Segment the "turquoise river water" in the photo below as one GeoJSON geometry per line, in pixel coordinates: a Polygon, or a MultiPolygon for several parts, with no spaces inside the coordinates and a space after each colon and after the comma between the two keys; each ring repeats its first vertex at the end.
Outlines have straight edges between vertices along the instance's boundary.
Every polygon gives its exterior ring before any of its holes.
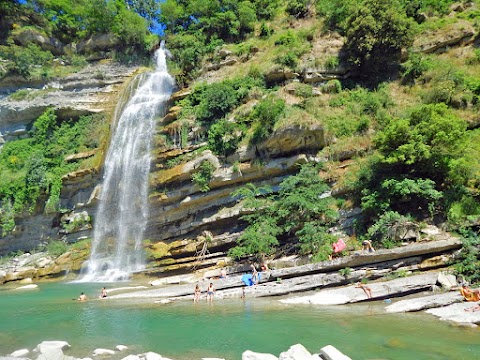
{"type": "Polygon", "coordinates": [[[217,300],[212,304],[181,301],[163,305],[149,301],[103,300],[95,298],[100,292],[102,285],[94,284],[41,283],[37,290],[14,290],[0,286],[0,357],[20,348],[31,349],[43,340],[66,340],[72,347],[66,354],[79,357],[90,356],[95,348],[113,348],[119,344],[128,345],[130,354],[153,351],[176,360],[199,359],[203,357],[220,357],[228,360],[241,359],[242,352],[248,349],[277,355],[297,343],[303,344],[310,352],[315,353],[323,346],[331,344],[355,360],[368,359],[416,360],[429,359],[468,360],[480,357],[480,329],[455,327],[423,313],[385,315],[383,302],[332,307],[314,306],[284,305],[275,300],[250,299],[244,300],[217,300]],[[85,302],[72,301],[83,291],[93,299],[85,302]]]}

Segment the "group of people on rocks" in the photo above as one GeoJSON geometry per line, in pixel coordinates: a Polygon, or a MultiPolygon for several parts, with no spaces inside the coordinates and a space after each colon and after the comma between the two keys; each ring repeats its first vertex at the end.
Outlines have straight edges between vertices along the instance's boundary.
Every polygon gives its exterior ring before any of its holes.
{"type": "MultiPolygon", "coordinates": [[[[255,286],[259,283],[260,279],[260,275],[255,266],[252,264],[250,265],[251,271],[251,285],[255,286]]],[[[206,298],[207,302],[212,302],[215,291],[213,284],[214,283],[210,283],[206,291],[206,298]]],[[[193,299],[194,302],[199,302],[201,297],[202,292],[198,283],[196,285],[194,290],[193,299]]],[[[225,268],[223,268],[220,273],[220,279],[223,279],[227,277],[227,273],[225,268]]],[[[261,272],[266,272],[270,270],[266,264],[261,264],[261,272]]],[[[243,292],[242,299],[245,293],[243,288],[243,292]]]]}

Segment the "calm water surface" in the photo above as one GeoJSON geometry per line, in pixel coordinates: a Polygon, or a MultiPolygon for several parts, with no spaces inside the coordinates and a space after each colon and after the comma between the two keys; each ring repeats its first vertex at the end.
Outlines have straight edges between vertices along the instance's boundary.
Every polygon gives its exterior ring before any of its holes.
{"type": "Polygon", "coordinates": [[[384,315],[384,302],[365,305],[355,305],[331,307],[284,305],[274,300],[251,299],[247,300],[218,300],[212,304],[180,302],[165,305],[153,304],[151,300],[142,302],[104,300],[96,299],[102,286],[98,284],[73,284],[49,283],[40,285],[38,290],[11,290],[4,287],[0,288],[0,356],[25,347],[31,349],[43,340],[66,340],[72,347],[68,354],[75,356],[91,356],[93,350],[100,347],[113,349],[118,344],[128,345],[130,353],[153,351],[176,360],[199,359],[203,357],[220,357],[228,360],[241,359],[242,352],[248,349],[278,355],[294,344],[301,343],[311,352],[317,352],[323,346],[332,344],[355,360],[367,359],[418,360],[424,359],[467,360],[480,357],[480,330],[476,329],[454,327],[423,313],[384,315]],[[72,300],[82,291],[94,299],[83,303],[72,300]]]}

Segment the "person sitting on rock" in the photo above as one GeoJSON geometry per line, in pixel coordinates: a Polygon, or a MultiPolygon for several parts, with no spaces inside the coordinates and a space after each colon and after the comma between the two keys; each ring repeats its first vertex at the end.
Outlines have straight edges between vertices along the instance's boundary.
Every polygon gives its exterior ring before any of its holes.
{"type": "Polygon", "coordinates": [[[460,291],[466,301],[469,301],[476,302],[480,301],[480,289],[472,289],[470,288],[465,284],[464,283],[460,289],[460,291]]]}
{"type": "Polygon", "coordinates": [[[375,250],[372,245],[372,242],[369,240],[364,240],[362,243],[362,250],[370,252],[375,252],[375,250]]]}

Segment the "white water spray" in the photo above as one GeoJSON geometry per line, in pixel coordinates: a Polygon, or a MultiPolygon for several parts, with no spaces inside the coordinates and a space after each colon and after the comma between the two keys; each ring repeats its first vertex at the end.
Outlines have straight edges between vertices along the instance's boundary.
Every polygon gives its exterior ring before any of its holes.
{"type": "Polygon", "coordinates": [[[155,54],[156,70],[144,80],[126,105],[116,124],[116,126],[105,161],[104,177],[98,210],[95,218],[93,239],[90,258],[83,270],[79,282],[108,282],[128,279],[131,273],[145,269],[145,259],[142,241],[148,218],[148,179],[151,161],[151,148],[155,126],[155,118],[165,112],[165,105],[169,98],[174,87],[174,79],[168,74],[166,64],[166,51],[163,44],[155,54]]]}

